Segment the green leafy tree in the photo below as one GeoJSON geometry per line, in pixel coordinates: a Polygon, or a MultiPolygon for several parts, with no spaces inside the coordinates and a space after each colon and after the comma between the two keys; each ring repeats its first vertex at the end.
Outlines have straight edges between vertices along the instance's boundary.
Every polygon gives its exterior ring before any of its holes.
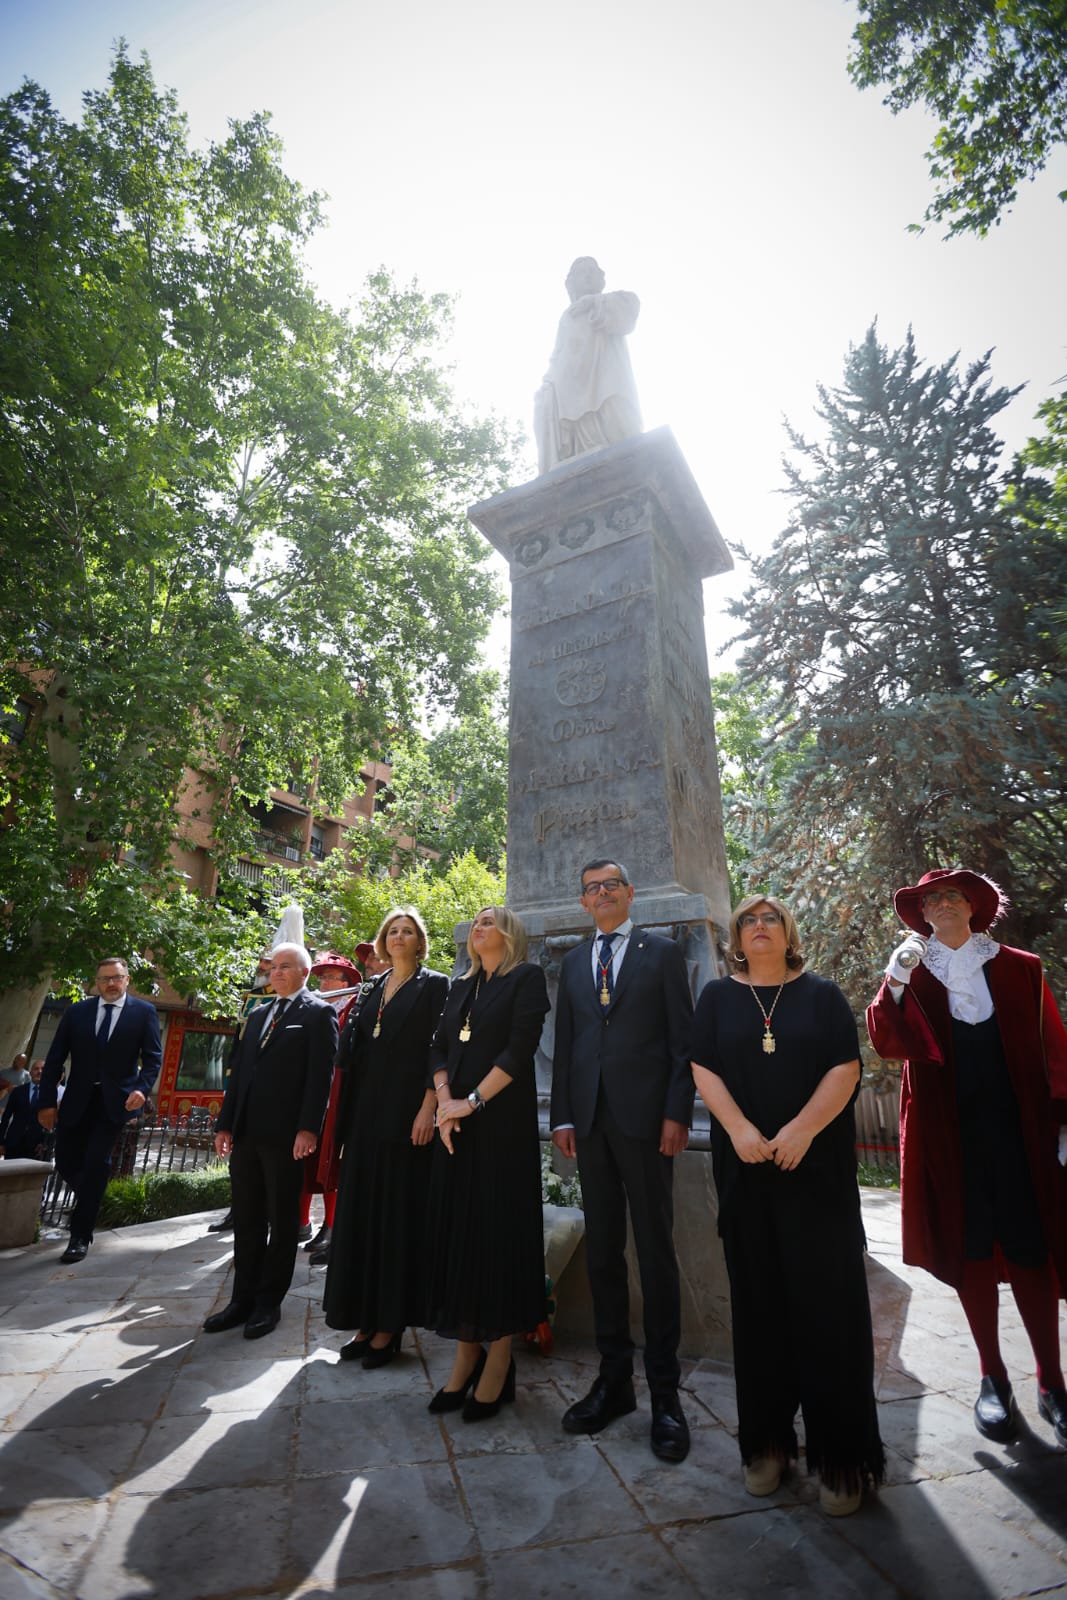
{"type": "Polygon", "coordinates": [[[1015,200],[1020,183],[1033,178],[1067,139],[1067,6],[1063,0],[859,0],[860,17],[849,72],[859,87],[889,85],[885,103],[895,112],[916,104],[927,106],[942,122],[927,158],[936,193],[926,213],[927,221],[949,223],[949,235],[970,232],[985,235],[1015,200]]]}
{"type": "Polygon", "coordinates": [[[750,679],[743,683],[737,672],[724,672],[711,678],[711,696],[714,709],[727,858],[732,903],[769,886],[762,876],[767,864],[759,857],[760,843],[780,812],[788,781],[801,758],[801,752],[811,744],[811,734],[801,737],[798,750],[781,738],[777,730],[773,696],[766,687],[750,679]]]}
{"type": "Polygon", "coordinates": [[[392,771],[388,789],[367,828],[361,830],[358,850],[372,868],[384,870],[425,861],[430,871],[443,870],[459,856],[472,853],[496,871],[504,860],[507,824],[508,744],[507,717],[496,672],[486,671],[466,691],[455,715],[426,737],[415,729],[394,734],[389,752],[392,771]]]}
{"type": "Polygon", "coordinates": [[[873,329],[848,355],[842,386],[818,391],[826,439],[811,442],[790,429],[794,458],[786,463],[792,518],[769,555],[753,562],[754,585],[733,611],[745,623],[740,678],[749,691],[772,696],[772,750],[783,744],[795,764],[785,773],[778,809],[753,852],[753,869],[795,902],[821,970],[838,978],[858,1003],[868,991],[894,933],[890,891],[933,865],[961,861],[991,874],[1007,888],[1017,907],[1006,931],[1062,967],[1067,953],[1067,864],[1062,845],[1067,806],[1067,665],[1057,643],[1056,612],[1067,589],[1067,546],[1061,529],[1041,517],[1037,484],[1016,467],[1007,493],[993,421],[1011,395],[990,385],[985,358],[960,371],[955,360],[929,368],[920,363],[912,336],[893,352],[880,344],[873,329]]]}
{"type": "MultiPolygon", "coordinates": [[[[389,909],[400,904],[413,904],[422,915],[431,937],[427,964],[450,974],[457,955],[452,933],[456,925],[470,920],[485,905],[504,904],[505,882],[503,871],[495,873],[471,852],[457,856],[442,870],[425,861],[407,865],[394,876],[379,870],[352,875],[338,851],[331,854],[321,871],[300,873],[281,869],[269,882],[266,921],[276,923],[284,904],[295,899],[304,909],[306,941],[313,948],[331,948],[352,958],[359,942],[372,939],[389,909]]],[[[361,849],[359,839],[352,848],[361,849]]]]}
{"type": "MultiPolygon", "coordinates": [[[[447,714],[462,700],[499,595],[464,507],[501,487],[512,446],[497,426],[461,416],[435,360],[449,305],[376,273],[354,318],[320,302],[307,279],[302,247],[319,222],[319,200],[288,178],[267,116],[233,124],[225,141],[193,150],[176,99],[120,46],[105,90],[86,93],[81,123],[64,122],[39,86],[27,83],[0,106],[0,706],[17,734],[19,702],[30,709],[29,727],[3,745],[0,847],[0,1016],[17,1034],[52,980],[83,973],[103,947],[150,951],[159,969],[176,977],[193,911],[170,864],[178,798],[194,773],[195,825],[207,820],[221,863],[249,842],[248,805],[294,773],[330,807],[360,786],[359,766],[395,729],[447,714]]],[[[235,932],[228,914],[202,920],[198,954],[216,926],[216,961],[235,932]]]]}

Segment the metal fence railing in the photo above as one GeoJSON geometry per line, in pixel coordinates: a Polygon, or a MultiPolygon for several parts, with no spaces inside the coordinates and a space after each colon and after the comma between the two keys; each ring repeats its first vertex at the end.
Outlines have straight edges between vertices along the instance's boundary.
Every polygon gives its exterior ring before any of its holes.
{"type": "MultiPolygon", "coordinates": [[[[214,1116],[195,1108],[190,1114],[172,1120],[149,1113],[119,1130],[112,1155],[111,1178],[138,1176],[150,1173],[191,1171],[214,1162],[214,1116]]],[[[40,1215],[41,1225],[56,1226],[74,1205],[74,1193],[54,1169],[44,1187],[40,1215]]]]}
{"type": "Polygon", "coordinates": [[[899,1085],[891,1080],[880,1086],[867,1085],[861,1088],[854,1106],[856,1130],[856,1153],[858,1161],[870,1167],[888,1170],[899,1169],[900,1157],[899,1134],[899,1085]]]}

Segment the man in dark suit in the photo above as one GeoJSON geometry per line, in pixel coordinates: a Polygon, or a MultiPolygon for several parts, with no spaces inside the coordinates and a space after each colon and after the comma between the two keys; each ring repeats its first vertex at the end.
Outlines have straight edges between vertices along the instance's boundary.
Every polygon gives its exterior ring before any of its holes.
{"type": "Polygon", "coordinates": [[[83,1260],[92,1241],[94,1224],[110,1174],[112,1150],[121,1127],[140,1113],[160,1070],[162,1054],[158,1017],[154,1005],[128,995],[129,971],[124,958],[104,958],[97,967],[95,981],[97,995],[71,1006],[63,1015],[43,1067],[37,1119],[43,1128],[56,1130],[56,1167],[77,1196],[70,1223],[70,1242],[61,1260],[66,1263],[83,1260]],[[71,1062],[68,1082],[57,1112],[58,1087],[68,1056],[71,1062]]]}
{"type": "Polygon", "coordinates": [[[627,1203],[633,1228],[644,1302],[645,1368],[653,1409],[651,1446],[660,1459],[681,1461],[689,1451],[689,1431],[678,1399],[680,1318],[679,1276],[673,1241],[673,1157],[686,1148],[694,1094],[688,1047],[692,1003],[685,963],[676,943],[636,927],[629,916],[634,890],[622,864],[600,858],[586,864],[581,873],[581,902],[596,924],[595,937],[569,951],[562,964],[556,1014],[551,1119],[554,1142],[566,1157],[577,1157],[585,1211],[587,1260],[601,1373],[589,1394],[564,1413],[563,1428],[570,1433],[595,1433],[636,1406],[632,1377],[633,1355],[625,1248],[627,1203]]]}
{"type": "Polygon", "coordinates": [[[0,1118],[0,1155],[8,1159],[33,1158],[47,1136],[38,1121],[39,1087],[44,1062],[43,1058],[34,1061],[30,1069],[30,1081],[12,1089],[0,1118]]]}
{"type": "Polygon", "coordinates": [[[281,1303],[290,1285],[296,1257],[304,1158],[316,1149],[326,1109],[338,1039],[335,1009],[305,988],[312,961],[303,945],[281,942],[271,954],[270,983],[278,998],[252,1012],[231,1063],[231,1072],[216,1127],[215,1147],[219,1157],[230,1160],[231,1202],[234,1230],[234,1282],[230,1304],[206,1320],[204,1330],[215,1333],[243,1324],[245,1338],[260,1338],[278,1325],[281,1303]]]}

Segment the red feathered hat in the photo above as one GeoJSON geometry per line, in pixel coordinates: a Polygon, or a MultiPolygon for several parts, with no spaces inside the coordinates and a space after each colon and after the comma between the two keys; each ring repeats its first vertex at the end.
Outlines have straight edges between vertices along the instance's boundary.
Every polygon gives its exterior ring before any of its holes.
{"type": "Polygon", "coordinates": [[[935,886],[939,889],[956,888],[966,897],[972,908],[970,927],[973,932],[985,932],[1008,911],[1009,903],[1001,888],[990,878],[966,869],[932,869],[922,877],[917,885],[901,888],[894,894],[894,905],[899,916],[906,925],[927,938],[934,931],[922,914],[922,900],[935,886]]]}
{"type": "Polygon", "coordinates": [[[311,973],[320,976],[327,970],[337,970],[341,972],[353,983],[360,981],[361,975],[357,966],[349,959],[333,952],[325,952],[317,957],[311,968],[311,973]]]}

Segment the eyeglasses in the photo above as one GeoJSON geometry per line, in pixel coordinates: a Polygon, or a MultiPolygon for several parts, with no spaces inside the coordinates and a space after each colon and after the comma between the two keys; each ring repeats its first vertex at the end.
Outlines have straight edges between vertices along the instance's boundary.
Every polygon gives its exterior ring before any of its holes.
{"type": "Polygon", "coordinates": [[[594,897],[601,892],[613,893],[624,886],[624,881],[616,876],[602,880],[585,884],[582,890],[583,897],[594,897]]]}
{"type": "Polygon", "coordinates": [[[933,891],[923,895],[922,905],[954,904],[964,901],[966,897],[957,889],[953,888],[941,891],[933,891]]]}
{"type": "Polygon", "coordinates": [[[744,929],[749,929],[759,925],[771,927],[779,925],[782,920],[780,914],[776,911],[771,910],[761,913],[745,913],[739,920],[739,928],[744,929]]]}

